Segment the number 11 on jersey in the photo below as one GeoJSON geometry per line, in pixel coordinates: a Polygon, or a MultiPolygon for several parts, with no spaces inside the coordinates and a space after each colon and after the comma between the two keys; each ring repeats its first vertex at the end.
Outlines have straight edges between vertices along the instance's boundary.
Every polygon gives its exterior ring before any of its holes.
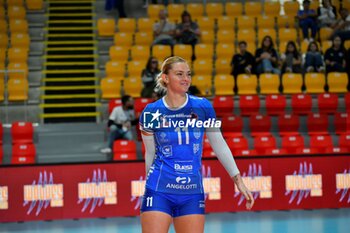
{"type": "Polygon", "coordinates": [[[187,127],[183,127],[183,128],[178,127],[176,128],[175,129],[176,133],[177,131],[178,137],[178,144],[181,145],[183,144],[182,139],[182,135],[181,131],[184,131],[185,133],[185,144],[189,144],[189,134],[188,129],[187,127]]]}

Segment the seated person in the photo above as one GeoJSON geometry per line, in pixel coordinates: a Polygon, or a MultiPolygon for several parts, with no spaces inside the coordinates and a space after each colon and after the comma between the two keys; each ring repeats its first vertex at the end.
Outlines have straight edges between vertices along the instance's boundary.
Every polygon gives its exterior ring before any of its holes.
{"type": "Polygon", "coordinates": [[[181,16],[182,22],[177,25],[175,34],[177,39],[179,43],[184,44],[189,44],[193,46],[198,43],[198,37],[201,35],[200,30],[197,23],[192,21],[191,16],[187,11],[184,11],[181,16]]]}
{"type": "Polygon", "coordinates": [[[334,29],[332,34],[331,37],[332,38],[336,38],[334,37],[338,36],[343,40],[341,41],[350,40],[350,17],[349,10],[345,8],[343,8],[339,11],[341,18],[334,24],[333,29],[334,29]]]}
{"type": "Polygon", "coordinates": [[[317,16],[319,27],[331,27],[336,21],[337,16],[336,7],[332,5],[332,4],[331,0],[323,0],[322,2],[322,6],[320,7],[318,7],[317,12],[318,18],[317,16]]]}
{"type": "Polygon", "coordinates": [[[159,22],[155,23],[153,27],[154,37],[153,45],[157,44],[168,45],[174,46],[175,42],[175,41],[173,37],[175,32],[175,25],[171,23],[167,20],[167,14],[165,10],[160,10],[159,13],[159,22]]]}
{"type": "Polygon", "coordinates": [[[282,65],[282,73],[300,73],[302,72],[301,65],[301,60],[302,62],[301,56],[297,49],[295,42],[291,41],[289,41],[286,46],[286,50],[284,54],[281,55],[282,65]]]}
{"type": "Polygon", "coordinates": [[[254,56],[248,51],[247,50],[247,44],[245,41],[241,41],[238,43],[239,49],[239,53],[235,54],[232,59],[231,63],[231,67],[232,69],[231,73],[236,79],[237,75],[246,73],[249,74],[253,72],[254,62],[254,56]]]}
{"type": "Polygon", "coordinates": [[[143,84],[143,88],[141,92],[141,97],[148,98],[152,98],[153,96],[154,89],[156,85],[156,78],[157,76],[160,72],[158,65],[158,60],[154,57],[150,57],[148,60],[146,67],[142,72],[141,76],[143,84]]]}
{"type": "Polygon", "coordinates": [[[126,95],[121,98],[122,104],[123,105],[115,107],[109,117],[108,125],[109,131],[108,143],[108,147],[101,149],[101,153],[111,153],[113,148],[113,144],[115,140],[121,139],[132,140],[133,138],[131,128],[131,126],[137,124],[138,120],[135,118],[135,114],[133,109],[134,107],[134,101],[132,97],[128,95],[126,95]]]}
{"type": "Polygon", "coordinates": [[[315,42],[310,42],[306,53],[305,58],[304,68],[305,72],[324,72],[325,70],[323,57],[321,51],[320,51],[317,43],[315,42]]]}
{"type": "Polygon", "coordinates": [[[297,17],[299,20],[299,24],[302,30],[303,34],[303,38],[309,40],[308,30],[311,29],[311,38],[309,39],[313,40],[315,39],[318,27],[317,24],[317,20],[316,22],[317,15],[315,11],[311,9],[310,8],[310,1],[308,0],[304,0],[303,3],[303,10],[299,10],[297,16],[297,17]]]}
{"type": "Polygon", "coordinates": [[[255,57],[256,69],[257,74],[266,73],[271,73],[280,74],[280,70],[278,68],[278,54],[276,50],[274,49],[274,45],[271,37],[269,36],[265,36],[262,41],[261,46],[261,48],[258,48],[255,53],[255,57]]]}
{"type": "Polygon", "coordinates": [[[333,40],[332,47],[326,50],[325,57],[324,56],[326,66],[326,70],[327,74],[330,72],[345,72],[346,70],[346,54],[347,54],[342,42],[341,38],[337,35],[333,40]]]}

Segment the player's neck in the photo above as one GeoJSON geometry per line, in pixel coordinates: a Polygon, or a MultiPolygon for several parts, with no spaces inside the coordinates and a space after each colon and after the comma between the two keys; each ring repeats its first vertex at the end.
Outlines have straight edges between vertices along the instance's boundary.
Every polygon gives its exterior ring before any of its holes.
{"type": "Polygon", "coordinates": [[[164,99],[167,105],[171,108],[178,108],[184,104],[187,100],[187,96],[186,93],[182,94],[180,94],[176,93],[168,92],[165,97],[164,99]]]}

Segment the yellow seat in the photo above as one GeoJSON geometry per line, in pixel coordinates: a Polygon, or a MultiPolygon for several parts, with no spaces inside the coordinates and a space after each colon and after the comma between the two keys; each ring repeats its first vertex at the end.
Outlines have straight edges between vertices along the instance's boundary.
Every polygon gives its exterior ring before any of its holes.
{"type": "MultiPolygon", "coordinates": [[[[0,60],[0,82],[4,82],[5,78],[5,72],[4,74],[5,70],[5,62],[0,60]]],[[[1,53],[1,49],[0,51],[1,53]]]]}
{"type": "Polygon", "coordinates": [[[246,41],[248,43],[255,43],[256,39],[256,34],[254,29],[242,29],[238,30],[237,34],[237,38],[238,42],[241,41],[246,41]]]}
{"type": "Polygon", "coordinates": [[[295,26],[295,18],[292,14],[291,16],[285,15],[281,15],[283,16],[278,16],[277,19],[277,24],[278,28],[294,28],[295,26]]]}
{"type": "Polygon", "coordinates": [[[280,29],[279,30],[279,40],[282,41],[296,41],[297,39],[297,33],[296,29],[292,28],[282,28],[280,29]]]}
{"type": "Polygon", "coordinates": [[[234,95],[234,78],[230,75],[216,75],[214,78],[215,95],[220,96],[234,95]]]}
{"type": "Polygon", "coordinates": [[[264,5],[264,14],[270,16],[278,16],[280,14],[281,6],[280,2],[276,1],[278,2],[272,2],[268,1],[270,2],[265,2],[264,5]]]}
{"type": "Polygon", "coordinates": [[[224,8],[222,3],[206,3],[206,15],[209,17],[219,18],[218,17],[223,15],[224,13],[224,8]]]}
{"type": "Polygon", "coordinates": [[[43,0],[26,0],[26,5],[28,10],[42,10],[44,5],[43,2],[43,0]]]}
{"type": "Polygon", "coordinates": [[[350,41],[348,40],[347,39],[344,43],[344,47],[347,49],[349,49],[350,47],[350,41]]]}
{"type": "Polygon", "coordinates": [[[25,33],[12,33],[11,36],[11,47],[17,47],[29,49],[30,43],[30,39],[29,34],[25,33]]]}
{"type": "Polygon", "coordinates": [[[8,100],[11,101],[24,101],[28,100],[28,89],[29,91],[28,80],[26,79],[9,79],[8,82],[8,100]]]}
{"type": "Polygon", "coordinates": [[[139,33],[135,33],[135,45],[141,45],[150,46],[152,44],[153,40],[153,36],[152,32],[137,32],[139,33]]]}
{"type": "Polygon", "coordinates": [[[152,19],[158,19],[159,15],[159,11],[165,9],[163,4],[150,4],[149,6],[148,4],[147,13],[149,18],[152,19]]]}
{"type": "Polygon", "coordinates": [[[102,98],[105,99],[112,99],[121,98],[121,79],[117,78],[110,77],[106,77],[101,80],[101,86],[102,98]]]}
{"type": "Polygon", "coordinates": [[[198,44],[195,46],[195,50],[196,58],[199,59],[213,59],[214,52],[214,48],[213,44],[198,44]]]}
{"type": "Polygon", "coordinates": [[[142,70],[145,69],[147,61],[148,60],[134,60],[127,63],[128,76],[131,77],[141,77],[142,70]]]}
{"type": "Polygon", "coordinates": [[[99,19],[97,24],[98,28],[98,35],[101,36],[113,36],[115,32],[115,20],[111,18],[101,18],[99,19]]]}
{"type": "Polygon", "coordinates": [[[3,19],[0,19],[0,31],[1,35],[3,32],[3,34],[7,34],[8,32],[8,27],[6,26],[8,26],[7,22],[3,19]]]}
{"type": "Polygon", "coordinates": [[[125,95],[129,95],[135,98],[138,97],[142,96],[141,95],[142,87],[143,89],[140,73],[138,76],[134,77],[125,78],[123,82],[124,92],[125,95]]]}
{"type": "Polygon", "coordinates": [[[329,27],[323,27],[321,28],[320,29],[320,40],[322,41],[329,40],[329,39],[333,32],[333,29],[329,27]]]}
{"type": "Polygon", "coordinates": [[[214,18],[206,17],[200,17],[195,20],[199,26],[200,30],[205,31],[205,30],[209,31],[213,31],[214,30],[215,22],[214,18]]]}
{"type": "Polygon", "coordinates": [[[212,61],[211,59],[199,59],[197,58],[193,63],[193,70],[195,75],[212,75],[213,70],[213,66],[212,61]]]}
{"type": "Polygon", "coordinates": [[[132,60],[148,60],[148,59],[150,56],[150,48],[151,47],[147,46],[136,45],[131,47],[131,56],[132,60]]]}
{"type": "Polygon", "coordinates": [[[239,15],[242,15],[243,13],[243,4],[239,2],[227,2],[225,5],[225,11],[227,16],[231,16],[235,17],[239,15]]]}
{"type": "Polygon", "coordinates": [[[282,75],[283,93],[286,94],[293,94],[300,93],[302,92],[301,87],[302,89],[303,79],[301,74],[290,73],[286,73],[282,75]]]}
{"type": "Polygon", "coordinates": [[[111,46],[109,50],[109,55],[111,60],[114,61],[119,61],[124,62],[128,61],[129,55],[129,48],[128,48],[121,46],[111,46]]]}
{"type": "Polygon", "coordinates": [[[263,28],[258,30],[258,38],[259,44],[265,36],[270,36],[275,43],[276,41],[276,31],[275,29],[267,28],[263,28]]]}
{"type": "Polygon", "coordinates": [[[305,76],[305,80],[306,92],[309,93],[323,93],[325,92],[324,88],[326,83],[326,79],[324,74],[320,73],[306,73],[305,76]]]}
{"type": "Polygon", "coordinates": [[[120,79],[125,76],[125,64],[124,62],[112,61],[108,61],[105,66],[106,76],[107,77],[120,78],[120,79]]]}
{"type": "Polygon", "coordinates": [[[231,58],[218,58],[220,59],[216,59],[215,64],[215,68],[216,74],[220,74],[229,75],[231,72],[231,58]]]}
{"type": "Polygon", "coordinates": [[[190,13],[193,18],[197,18],[203,16],[204,14],[203,15],[204,11],[204,7],[203,4],[192,3],[188,3],[186,7],[186,10],[190,13]]]}
{"type": "Polygon", "coordinates": [[[261,2],[254,2],[248,1],[250,2],[245,2],[245,15],[252,16],[257,16],[262,14],[262,6],[261,2]]]}
{"type": "Polygon", "coordinates": [[[191,61],[192,55],[192,49],[191,45],[175,44],[174,47],[173,51],[174,55],[179,56],[183,58],[188,61],[191,61]]]}
{"type": "Polygon", "coordinates": [[[192,77],[191,85],[194,86],[196,86],[200,92],[199,96],[208,96],[212,94],[212,80],[211,75],[196,75],[192,77]]]}
{"type": "Polygon", "coordinates": [[[275,18],[274,16],[264,15],[259,15],[261,16],[257,16],[257,26],[259,30],[263,29],[268,28],[274,29],[275,27],[275,18]]]}
{"type": "Polygon", "coordinates": [[[300,5],[298,1],[288,1],[284,2],[283,6],[285,14],[293,17],[297,15],[298,10],[300,9],[300,5]]]}
{"type": "Polygon", "coordinates": [[[8,57],[9,63],[27,63],[28,57],[28,49],[23,48],[19,47],[12,47],[8,49],[8,57]]]}
{"type": "Polygon", "coordinates": [[[25,19],[26,15],[26,11],[24,7],[22,6],[9,6],[8,9],[8,15],[9,19],[25,19]]]}
{"type": "Polygon", "coordinates": [[[322,47],[322,52],[325,53],[328,48],[332,47],[332,41],[330,40],[325,40],[327,41],[322,41],[321,45],[322,47]]]}
{"type": "Polygon", "coordinates": [[[4,7],[2,6],[0,6],[0,19],[4,19],[6,15],[5,12],[4,7]]]}
{"type": "Polygon", "coordinates": [[[117,23],[118,29],[119,32],[134,33],[136,29],[136,19],[134,18],[119,18],[117,23]]]}
{"type": "Polygon", "coordinates": [[[5,48],[1,48],[0,46],[0,66],[5,64],[6,54],[6,49],[5,48]]]}
{"type": "Polygon", "coordinates": [[[280,83],[279,76],[276,74],[262,74],[259,76],[260,84],[260,93],[263,94],[278,94],[279,92],[279,87],[280,83]]]}
{"type": "Polygon", "coordinates": [[[234,43],[235,41],[235,35],[234,30],[219,30],[217,33],[217,43],[225,43],[229,44],[230,43],[234,43]]]}
{"type": "Polygon", "coordinates": [[[327,81],[329,88],[329,92],[334,93],[346,93],[347,91],[348,80],[348,76],[347,73],[331,72],[327,74],[327,81]]]}
{"type": "Polygon", "coordinates": [[[27,79],[28,77],[28,67],[27,63],[9,63],[8,66],[7,71],[8,69],[8,75],[9,79],[27,79]]]}
{"type": "Polygon", "coordinates": [[[253,16],[249,16],[245,15],[243,16],[238,16],[237,19],[237,26],[238,30],[245,29],[254,29],[255,27],[255,18],[253,16]]]}
{"type": "Polygon", "coordinates": [[[216,58],[223,59],[230,59],[232,58],[234,53],[235,53],[235,47],[233,43],[225,44],[227,43],[218,43],[216,46],[216,58]]]}
{"type": "Polygon", "coordinates": [[[210,44],[214,43],[215,39],[215,36],[213,30],[209,31],[201,31],[201,34],[200,39],[201,43],[210,44]]]}
{"type": "Polygon", "coordinates": [[[133,43],[133,35],[134,34],[130,33],[119,32],[114,34],[114,44],[118,46],[122,46],[131,47],[131,46],[133,43]]]}
{"type": "MultiPolygon", "coordinates": [[[[342,4],[343,8],[350,9],[350,0],[342,0],[342,4]]],[[[339,7],[336,9],[341,9],[339,7]]],[[[334,2],[339,2],[337,1],[336,1],[334,2]]]]}
{"type": "Polygon", "coordinates": [[[181,15],[185,9],[185,6],[182,4],[170,4],[167,6],[168,18],[175,21],[181,21],[181,15]]]}
{"type": "Polygon", "coordinates": [[[315,0],[311,1],[310,5],[310,9],[312,9],[316,11],[317,13],[317,9],[320,5],[318,0],[315,0]]]}
{"type": "Polygon", "coordinates": [[[7,5],[10,6],[23,6],[23,0],[7,0],[7,5]]]}
{"type": "Polygon", "coordinates": [[[217,22],[217,26],[219,30],[234,30],[235,26],[235,18],[231,16],[220,16],[222,17],[218,17],[217,22]]]}
{"type": "Polygon", "coordinates": [[[241,95],[246,95],[257,94],[257,84],[258,86],[257,80],[257,76],[252,74],[251,75],[243,74],[239,74],[237,78],[237,82],[238,94],[241,95]]]}
{"type": "Polygon", "coordinates": [[[27,33],[28,31],[28,24],[27,20],[17,19],[11,19],[9,23],[11,33],[27,33]]]}
{"type": "Polygon", "coordinates": [[[256,50],[256,46],[255,42],[247,42],[247,51],[249,51],[254,56],[256,50]]]}
{"type": "Polygon", "coordinates": [[[139,32],[148,32],[152,33],[153,31],[153,25],[155,21],[153,19],[147,18],[139,18],[137,21],[137,27],[139,32]]]}
{"type": "Polygon", "coordinates": [[[166,58],[171,56],[171,49],[170,45],[153,45],[152,48],[152,56],[156,57],[158,60],[162,61],[166,59],[166,58]]]}
{"type": "Polygon", "coordinates": [[[7,48],[8,46],[9,39],[8,38],[7,34],[3,33],[0,33],[0,48],[7,48]]]}
{"type": "MultiPolygon", "coordinates": [[[[4,99],[4,93],[5,95],[4,90],[5,90],[4,85],[5,87],[4,83],[4,79],[1,79],[0,77],[0,101],[1,103],[4,99]]],[[[0,76],[1,78],[1,73],[0,76]]]]}

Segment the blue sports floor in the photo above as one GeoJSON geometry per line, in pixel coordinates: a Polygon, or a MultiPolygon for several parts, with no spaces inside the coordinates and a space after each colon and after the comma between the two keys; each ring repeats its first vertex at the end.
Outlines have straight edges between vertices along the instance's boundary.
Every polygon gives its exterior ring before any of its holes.
{"type": "MultiPolygon", "coordinates": [[[[244,232],[258,233],[350,233],[350,209],[328,209],[324,210],[279,211],[231,213],[213,214],[206,215],[206,222],[205,233],[246,233],[244,232]]],[[[22,232],[31,233],[121,233],[141,233],[140,221],[138,217],[131,217],[129,218],[90,219],[76,220],[70,220],[46,222],[7,223],[0,225],[0,232],[14,232],[18,233],[22,232]]],[[[169,232],[173,233],[175,232],[172,227],[169,232]]]]}

